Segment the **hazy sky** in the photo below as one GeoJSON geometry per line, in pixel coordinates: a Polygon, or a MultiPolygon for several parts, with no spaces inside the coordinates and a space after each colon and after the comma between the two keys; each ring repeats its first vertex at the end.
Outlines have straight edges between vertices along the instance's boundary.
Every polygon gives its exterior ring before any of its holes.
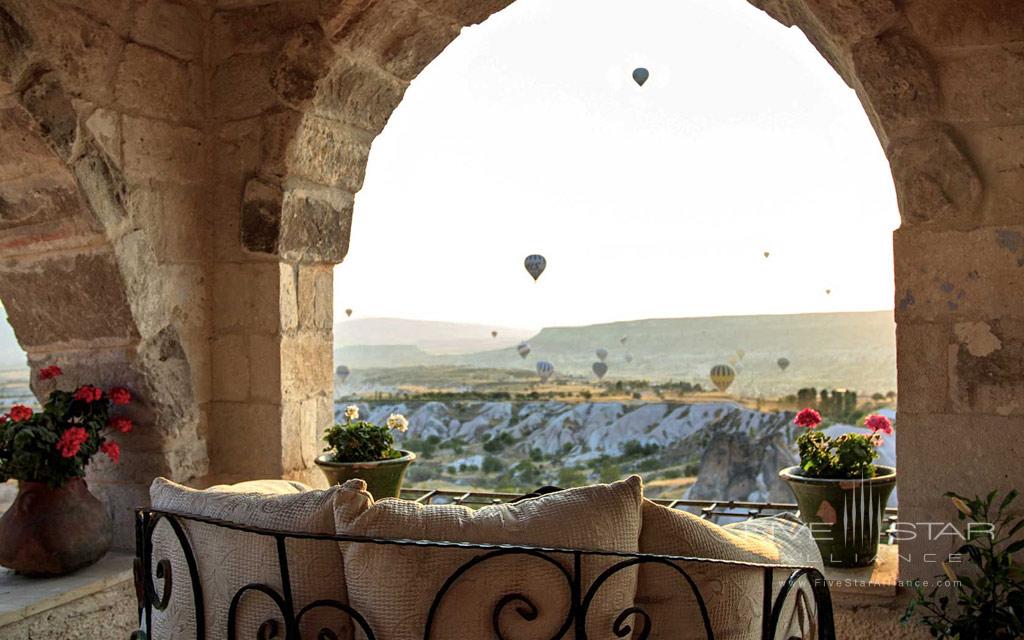
{"type": "Polygon", "coordinates": [[[350,254],[336,270],[336,306],[354,308],[358,317],[380,316],[448,320],[530,328],[654,317],[882,309],[893,308],[892,231],[899,221],[893,185],[883,152],[856,96],[796,29],[786,29],[742,0],[518,0],[509,8],[461,34],[414,82],[372,150],[364,188],[357,196],[350,254]],[[532,252],[546,255],[549,267],[536,285],[523,269],[523,258],[532,252]],[[637,65],[650,69],[650,80],[640,89],[629,76],[637,65]]]}

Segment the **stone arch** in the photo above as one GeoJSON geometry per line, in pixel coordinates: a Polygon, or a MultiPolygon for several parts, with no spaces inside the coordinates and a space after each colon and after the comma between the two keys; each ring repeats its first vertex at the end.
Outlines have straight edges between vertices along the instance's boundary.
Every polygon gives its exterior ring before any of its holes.
{"type": "Polygon", "coordinates": [[[89,479],[93,490],[105,499],[118,526],[119,540],[131,540],[131,507],[147,503],[147,487],[154,474],[183,479],[205,473],[206,456],[199,430],[199,413],[193,379],[172,300],[167,297],[168,282],[158,261],[148,226],[139,219],[139,194],[122,170],[115,113],[91,101],[52,55],[60,53],[65,64],[75,61],[73,46],[53,50],[26,26],[40,18],[29,9],[22,12],[0,10],[0,180],[0,299],[32,370],[33,389],[40,398],[50,390],[35,377],[41,367],[58,363],[65,373],[58,384],[70,388],[85,383],[128,386],[137,396],[129,411],[138,428],[119,440],[125,455],[119,466],[98,458],[90,468],[89,479]]]}

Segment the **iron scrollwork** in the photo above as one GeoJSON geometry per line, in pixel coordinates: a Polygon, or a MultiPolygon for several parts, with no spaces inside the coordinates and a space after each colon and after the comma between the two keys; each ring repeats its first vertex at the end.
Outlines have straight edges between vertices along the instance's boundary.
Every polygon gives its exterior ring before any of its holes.
{"type": "MultiPolygon", "coordinates": [[[[782,567],[681,557],[520,546],[361,538],[353,536],[290,533],[243,526],[207,518],[143,508],[136,513],[136,587],[141,623],[149,635],[153,631],[153,611],[168,612],[174,589],[187,589],[194,608],[195,639],[205,640],[207,633],[204,593],[199,564],[182,520],[199,522],[275,539],[281,590],[257,581],[241,587],[230,600],[226,629],[213,635],[238,640],[238,611],[243,600],[262,596],[272,602],[277,614],[263,621],[256,630],[256,640],[302,640],[303,620],[314,610],[330,610],[350,621],[366,640],[378,640],[365,616],[346,603],[333,599],[316,599],[298,609],[293,599],[286,540],[293,538],[362,544],[413,546],[480,552],[456,568],[437,591],[427,612],[423,639],[432,640],[437,629],[437,617],[457,582],[472,571],[486,571],[492,559],[515,557],[548,564],[564,579],[569,596],[568,610],[554,618],[563,620],[550,640],[588,640],[588,619],[599,591],[616,575],[631,568],[649,565],[666,567],[679,577],[681,592],[688,591],[696,603],[700,622],[708,640],[715,639],[707,604],[698,584],[681,565],[706,562],[763,571],[762,640],[775,640],[787,603],[792,601],[796,611],[813,616],[814,640],[835,640],[831,598],[823,575],[813,568],[782,567]],[[174,575],[174,566],[168,557],[154,558],[154,533],[158,523],[166,521],[185,561],[188,577],[174,575]],[[585,586],[582,582],[584,559],[602,558],[611,563],[585,586]],[[777,595],[773,593],[773,574],[777,569],[789,572],[777,595]],[[810,596],[803,586],[809,584],[810,596]]],[[[656,624],[670,624],[670,621],[655,621],[643,607],[634,604],[623,609],[594,639],[608,637],[647,640],[656,624]]],[[[527,623],[538,619],[542,608],[527,593],[511,592],[498,595],[490,614],[494,639],[505,640],[501,622],[512,611],[527,623]]],[[[332,629],[323,627],[316,630],[316,640],[348,640],[332,629]]]]}

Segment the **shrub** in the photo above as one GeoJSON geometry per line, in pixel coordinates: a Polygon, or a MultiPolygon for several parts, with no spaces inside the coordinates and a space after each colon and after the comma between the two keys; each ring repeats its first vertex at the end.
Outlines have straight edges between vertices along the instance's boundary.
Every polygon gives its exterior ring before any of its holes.
{"type": "Polygon", "coordinates": [[[480,469],[485,473],[497,473],[502,471],[505,469],[505,465],[499,458],[489,455],[484,458],[480,469]]]}
{"type": "Polygon", "coordinates": [[[362,462],[384,460],[401,457],[401,453],[394,448],[393,430],[405,432],[408,424],[404,417],[398,414],[390,416],[386,424],[381,426],[359,420],[359,411],[355,405],[350,405],[345,412],[346,424],[336,424],[325,430],[323,440],[328,444],[324,451],[330,453],[333,460],[339,462],[362,462]]]}

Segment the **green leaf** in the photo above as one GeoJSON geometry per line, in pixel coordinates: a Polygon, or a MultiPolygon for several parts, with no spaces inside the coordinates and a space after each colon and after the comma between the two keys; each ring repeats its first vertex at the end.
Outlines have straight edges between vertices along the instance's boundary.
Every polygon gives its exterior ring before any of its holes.
{"type": "Polygon", "coordinates": [[[1009,554],[1013,554],[1024,549],[1024,540],[1019,540],[1006,547],[1003,553],[1009,554]]]}

